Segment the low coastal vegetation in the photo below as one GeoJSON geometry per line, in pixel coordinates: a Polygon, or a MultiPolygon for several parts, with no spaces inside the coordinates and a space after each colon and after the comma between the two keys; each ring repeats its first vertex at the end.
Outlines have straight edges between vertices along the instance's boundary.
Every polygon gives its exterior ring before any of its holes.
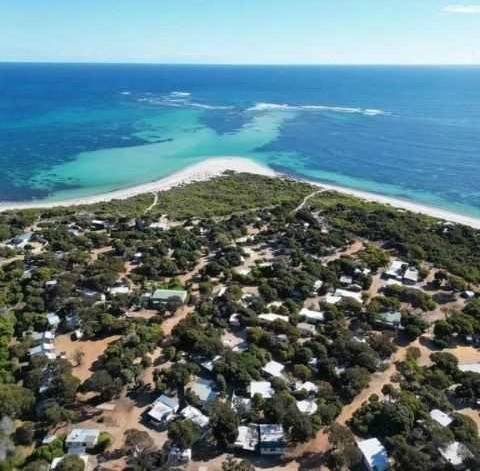
{"type": "Polygon", "coordinates": [[[441,470],[452,467],[480,467],[479,415],[477,408],[480,398],[480,274],[480,231],[335,193],[292,180],[242,174],[228,174],[208,181],[194,183],[164,192],[89,206],[0,213],[0,470],[44,470],[50,466],[62,469],[167,469],[204,461],[213,469],[250,470],[261,456],[264,469],[281,464],[298,470],[310,460],[316,468],[360,469],[374,443],[378,469],[441,470]]]}

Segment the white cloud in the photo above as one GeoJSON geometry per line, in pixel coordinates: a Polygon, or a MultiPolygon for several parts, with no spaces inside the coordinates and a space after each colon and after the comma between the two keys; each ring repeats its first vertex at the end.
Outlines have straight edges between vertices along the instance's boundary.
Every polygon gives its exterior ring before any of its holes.
{"type": "Polygon", "coordinates": [[[442,10],[447,13],[458,14],[480,14],[480,4],[474,5],[473,4],[467,5],[461,4],[457,4],[455,5],[451,5],[447,6],[442,10]]]}

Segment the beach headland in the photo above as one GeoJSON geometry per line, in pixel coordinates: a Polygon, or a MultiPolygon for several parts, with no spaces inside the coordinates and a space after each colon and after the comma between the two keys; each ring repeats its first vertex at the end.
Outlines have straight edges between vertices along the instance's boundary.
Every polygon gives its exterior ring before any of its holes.
{"type": "Polygon", "coordinates": [[[480,230],[480,219],[464,215],[398,198],[362,191],[327,183],[290,177],[276,172],[270,168],[247,158],[231,156],[210,158],[155,181],[107,193],[69,200],[59,201],[6,202],[0,202],[0,213],[9,210],[34,209],[86,205],[115,200],[123,200],[143,194],[165,191],[174,187],[195,182],[204,181],[219,176],[228,171],[240,173],[248,173],[272,177],[289,178],[305,182],[322,189],[334,191],[369,201],[392,206],[396,208],[430,216],[450,222],[461,224],[475,228],[480,230]]]}

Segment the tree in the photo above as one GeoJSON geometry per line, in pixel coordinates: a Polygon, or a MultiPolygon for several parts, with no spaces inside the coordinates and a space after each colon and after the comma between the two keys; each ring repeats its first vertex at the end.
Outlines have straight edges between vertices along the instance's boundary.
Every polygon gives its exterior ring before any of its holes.
{"type": "Polygon", "coordinates": [[[226,460],[222,464],[222,471],[255,471],[255,466],[247,460],[243,459],[244,460],[235,460],[232,456],[228,456],[226,460]]]}
{"type": "Polygon", "coordinates": [[[137,455],[145,450],[152,448],[154,444],[153,440],[148,433],[144,431],[140,431],[136,429],[128,429],[125,433],[125,446],[130,454],[137,455]]]}
{"type": "Polygon", "coordinates": [[[235,442],[238,432],[239,420],[235,412],[229,404],[218,401],[215,401],[210,408],[210,421],[212,433],[216,440],[219,446],[224,447],[235,442]]]}
{"type": "Polygon", "coordinates": [[[66,455],[60,462],[55,469],[59,471],[84,471],[85,465],[82,459],[75,455],[66,455]]]}
{"type": "Polygon", "coordinates": [[[12,418],[16,418],[20,417],[31,409],[35,401],[33,393],[29,390],[21,386],[13,384],[0,384],[0,416],[8,416],[12,418]]]}
{"type": "Polygon", "coordinates": [[[32,422],[24,422],[21,426],[16,429],[15,434],[15,442],[20,445],[27,446],[31,445],[33,443],[34,435],[34,428],[32,422]]]}
{"type": "Polygon", "coordinates": [[[197,425],[189,420],[178,420],[169,424],[168,431],[168,438],[172,441],[174,445],[183,450],[191,448],[194,443],[200,438],[200,431],[197,425]]]}

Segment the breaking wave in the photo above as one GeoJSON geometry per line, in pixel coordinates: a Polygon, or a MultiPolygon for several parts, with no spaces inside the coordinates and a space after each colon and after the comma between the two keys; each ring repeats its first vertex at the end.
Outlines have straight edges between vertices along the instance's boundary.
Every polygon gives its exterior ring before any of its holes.
{"type": "Polygon", "coordinates": [[[325,111],[341,113],[360,114],[367,116],[389,115],[390,113],[377,109],[373,109],[354,107],[328,106],[324,105],[292,105],[286,104],[264,103],[257,103],[252,107],[248,108],[247,111],[255,112],[276,111],[325,111]]]}

